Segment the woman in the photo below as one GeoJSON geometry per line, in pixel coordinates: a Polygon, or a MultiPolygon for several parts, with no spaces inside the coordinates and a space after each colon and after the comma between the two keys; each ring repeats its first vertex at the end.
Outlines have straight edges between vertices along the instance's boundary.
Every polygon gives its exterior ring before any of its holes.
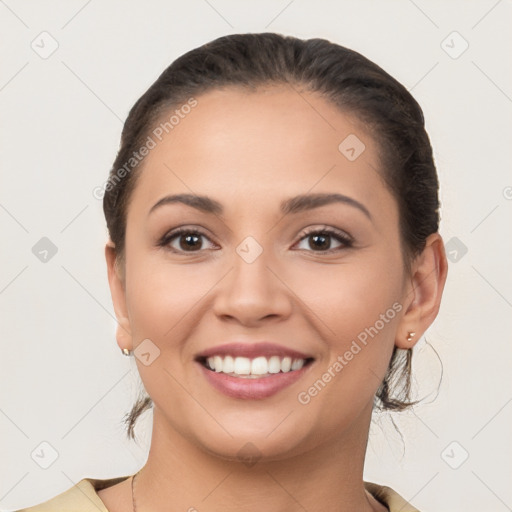
{"type": "Polygon", "coordinates": [[[105,187],[104,207],[110,238],[105,249],[111,293],[118,322],[117,341],[124,354],[134,355],[147,396],[136,403],[129,417],[128,434],[132,437],[137,416],[153,405],[153,431],[147,464],[136,474],[107,480],[86,479],[44,504],[26,510],[68,510],[124,512],[129,510],[270,511],[412,511],[417,510],[391,488],[363,481],[363,468],[372,411],[376,408],[398,410],[408,407],[412,348],[437,316],[448,268],[439,227],[438,180],[421,108],[404,87],[363,55],[321,39],[304,40],[267,33],[230,35],[215,40],[178,58],[133,106],[123,129],[121,146],[105,187]]]}

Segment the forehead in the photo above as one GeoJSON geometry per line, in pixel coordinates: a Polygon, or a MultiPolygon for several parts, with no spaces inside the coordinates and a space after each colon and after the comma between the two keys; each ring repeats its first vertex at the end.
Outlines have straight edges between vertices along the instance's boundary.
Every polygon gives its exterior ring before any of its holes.
{"type": "Polygon", "coordinates": [[[362,201],[381,196],[384,201],[388,195],[380,175],[376,144],[355,116],[346,114],[316,93],[300,90],[297,86],[279,85],[250,91],[231,87],[215,90],[196,97],[197,106],[183,111],[168,122],[178,106],[162,118],[159,130],[150,134],[156,144],[143,161],[142,172],[134,192],[133,201],[145,203],[155,201],[165,193],[188,192],[205,194],[241,203],[248,200],[268,202],[272,198],[314,192],[338,191],[355,196],[362,201]]]}

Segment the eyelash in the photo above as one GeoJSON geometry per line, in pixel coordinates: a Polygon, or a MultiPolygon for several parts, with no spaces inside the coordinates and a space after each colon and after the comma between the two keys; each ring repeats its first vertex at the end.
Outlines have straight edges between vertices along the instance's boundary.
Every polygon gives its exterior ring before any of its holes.
{"type": "MultiPolygon", "coordinates": [[[[341,231],[326,226],[322,228],[311,228],[303,232],[298,242],[298,244],[312,235],[326,235],[331,237],[342,244],[340,247],[328,249],[324,251],[306,250],[306,252],[311,252],[321,254],[330,254],[352,247],[354,243],[353,238],[341,231]]],[[[168,249],[176,254],[199,253],[203,251],[203,249],[196,251],[188,251],[178,250],[170,246],[171,241],[183,234],[191,234],[200,237],[209,238],[206,234],[199,230],[193,228],[181,227],[163,236],[160,240],[157,245],[168,249]]]]}
{"type": "Polygon", "coordinates": [[[333,238],[342,244],[342,246],[336,248],[332,248],[325,251],[317,251],[309,250],[306,252],[311,252],[329,254],[340,251],[344,249],[352,247],[355,241],[347,234],[343,232],[327,226],[320,228],[309,228],[304,232],[302,234],[298,242],[300,242],[312,235],[327,235],[333,238]]]}

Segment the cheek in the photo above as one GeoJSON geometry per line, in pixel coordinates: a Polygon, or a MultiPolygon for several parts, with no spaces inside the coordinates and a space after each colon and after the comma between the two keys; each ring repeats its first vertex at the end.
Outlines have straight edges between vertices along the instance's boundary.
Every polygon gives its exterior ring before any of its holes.
{"type": "Polygon", "coordinates": [[[371,400],[385,375],[394,344],[396,328],[402,308],[401,302],[402,270],[396,263],[400,255],[385,255],[376,253],[371,257],[360,258],[357,263],[324,267],[315,271],[313,280],[308,280],[309,286],[304,285],[299,291],[308,307],[318,315],[317,327],[321,329],[325,348],[324,357],[319,362],[317,370],[307,381],[298,400],[303,405],[311,405],[318,417],[331,418],[333,427],[341,416],[347,417],[347,409],[359,410],[371,400]]]}
{"type": "Polygon", "coordinates": [[[360,257],[356,255],[342,264],[328,265],[304,268],[293,277],[294,282],[293,289],[318,316],[324,323],[331,344],[342,349],[348,338],[356,337],[361,332],[378,322],[378,326],[383,330],[396,323],[396,305],[393,310],[393,304],[401,299],[402,279],[402,268],[397,263],[399,255],[386,255],[375,253],[360,257]],[[379,319],[391,309],[384,320],[386,328],[384,329],[379,319]]]}
{"type": "Polygon", "coordinates": [[[130,279],[127,283],[127,298],[130,320],[136,345],[141,339],[153,337],[160,340],[173,338],[172,333],[177,330],[181,322],[200,304],[201,300],[213,286],[216,280],[212,272],[201,272],[198,267],[167,263],[160,257],[150,257],[146,256],[139,261],[136,257],[132,258],[131,267],[126,269],[130,279]]]}
{"type": "MultiPolygon", "coordinates": [[[[163,410],[172,410],[175,417],[186,418],[191,404],[190,399],[179,383],[185,383],[193,364],[191,355],[194,351],[189,342],[194,330],[200,320],[198,314],[203,314],[202,305],[218,278],[212,269],[201,271],[194,265],[182,265],[168,262],[161,256],[156,256],[134,250],[130,253],[131,259],[127,264],[127,306],[135,349],[144,340],[149,339],[157,348],[150,348],[150,360],[148,365],[143,363],[143,358],[137,361],[138,370],[145,388],[155,403],[163,410]]],[[[190,385],[185,387],[191,389],[190,385]]]]}

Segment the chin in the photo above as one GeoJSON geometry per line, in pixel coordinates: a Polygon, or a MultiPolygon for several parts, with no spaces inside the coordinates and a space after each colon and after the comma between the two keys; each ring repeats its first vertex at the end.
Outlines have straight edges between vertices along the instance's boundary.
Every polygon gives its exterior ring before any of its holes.
{"type": "Polygon", "coordinates": [[[263,434],[258,437],[254,436],[244,437],[236,437],[227,441],[224,439],[217,444],[211,438],[200,443],[201,448],[208,453],[216,457],[230,461],[237,461],[250,467],[259,462],[284,460],[307,451],[300,439],[285,438],[278,436],[273,440],[267,439],[263,434]]]}
{"type": "Polygon", "coordinates": [[[199,431],[194,427],[195,444],[208,453],[217,457],[228,460],[237,460],[249,466],[256,461],[266,461],[283,460],[303,453],[313,448],[321,438],[320,432],[312,425],[308,425],[306,420],[297,422],[297,418],[292,419],[295,414],[290,414],[288,423],[284,414],[276,415],[274,410],[267,418],[262,418],[262,415],[247,415],[246,419],[242,424],[239,417],[236,422],[230,422],[217,417],[232,437],[227,434],[217,426],[211,430],[207,430],[206,425],[199,431]]]}

